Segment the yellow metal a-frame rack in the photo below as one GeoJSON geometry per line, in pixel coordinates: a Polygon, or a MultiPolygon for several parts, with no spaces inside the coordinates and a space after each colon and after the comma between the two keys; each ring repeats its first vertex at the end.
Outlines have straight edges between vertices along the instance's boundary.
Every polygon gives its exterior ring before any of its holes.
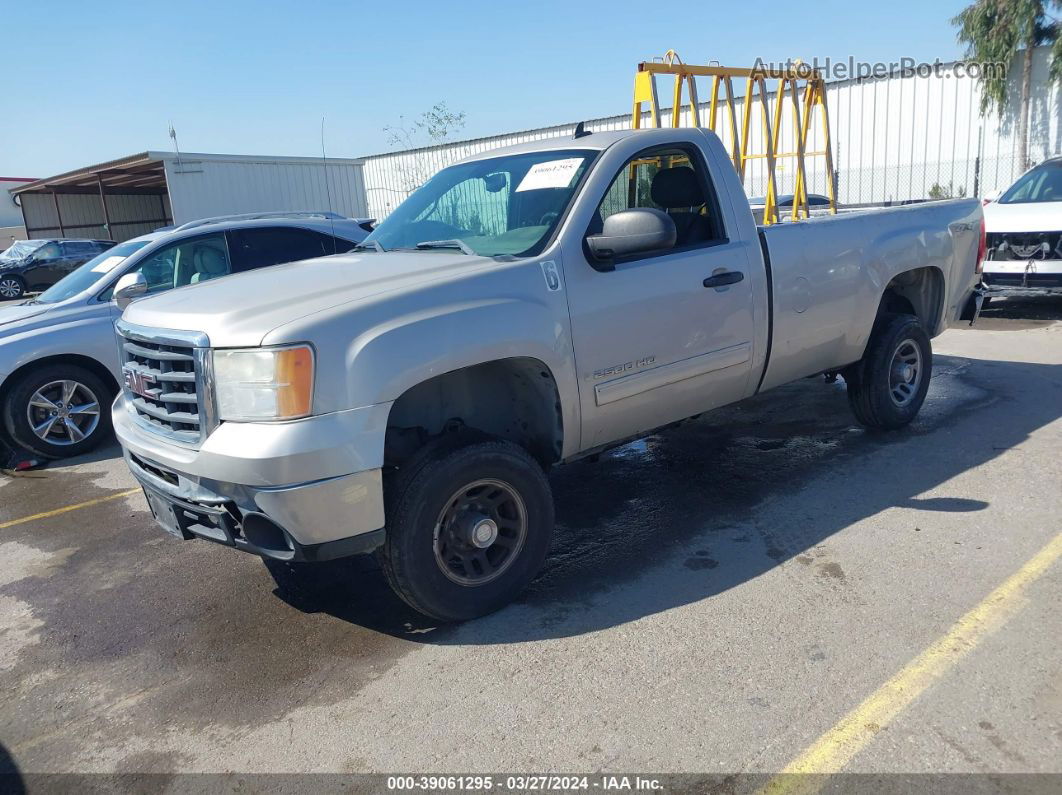
{"type": "Polygon", "coordinates": [[[824,79],[818,71],[799,62],[788,68],[732,68],[713,65],[705,66],[685,64],[672,49],[662,59],[639,63],[635,77],[632,125],[636,130],[642,126],[643,104],[649,102],[649,122],[652,127],[660,127],[660,111],[656,86],[656,75],[672,75],[674,79],[670,126],[680,127],[684,110],[688,107],[690,126],[701,127],[701,109],[697,93],[696,78],[711,78],[711,92],[707,110],[707,128],[715,133],[720,101],[725,105],[730,155],[736,171],[744,183],[748,160],[763,159],[766,165],[767,187],[763,222],[769,225],[779,221],[776,169],[781,158],[795,159],[795,181],[791,220],[809,217],[805,157],[823,156],[830,213],[836,213],[835,182],[824,79]],[[760,107],[762,151],[749,151],[753,108],[760,107]],[[787,116],[791,119],[794,151],[779,151],[787,116]],[[809,133],[817,118],[823,149],[807,151],[809,133]],[[745,79],[745,91],[740,112],[740,132],[734,85],[734,79],[745,79]],[[768,81],[775,81],[773,104],[768,81]],[[788,94],[791,114],[783,113],[788,94]]]}

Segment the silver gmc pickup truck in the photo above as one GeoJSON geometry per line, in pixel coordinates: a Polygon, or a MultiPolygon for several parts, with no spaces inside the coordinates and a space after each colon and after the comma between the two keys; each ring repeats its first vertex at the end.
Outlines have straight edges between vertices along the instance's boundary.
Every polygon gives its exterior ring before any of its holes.
{"type": "Polygon", "coordinates": [[[983,221],[978,200],[958,200],[794,222],[758,229],[726,150],[715,136],[698,128],[584,134],[486,152],[442,170],[406,200],[352,253],[242,275],[132,302],[118,324],[126,385],[113,407],[113,425],[159,525],[179,539],[207,539],[276,560],[310,562],[375,550],[394,590],[413,607],[438,620],[462,620],[489,612],[511,601],[538,571],[550,546],[554,513],[547,469],[813,373],[841,373],[857,420],[870,427],[896,429],[913,420],[925,397],[933,365],[930,339],[975,307],[983,221]]]}

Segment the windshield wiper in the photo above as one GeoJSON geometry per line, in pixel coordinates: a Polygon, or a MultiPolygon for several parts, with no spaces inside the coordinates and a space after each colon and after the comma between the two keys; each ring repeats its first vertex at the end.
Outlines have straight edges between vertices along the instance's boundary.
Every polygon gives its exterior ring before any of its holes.
{"type": "Polygon", "coordinates": [[[425,241],[415,244],[415,249],[448,248],[457,249],[468,255],[475,256],[476,252],[463,241],[459,239],[445,239],[443,240],[425,241]]]}
{"type": "Polygon", "coordinates": [[[372,250],[383,253],[386,251],[380,243],[374,240],[375,241],[364,241],[354,246],[353,250],[372,250]]]}

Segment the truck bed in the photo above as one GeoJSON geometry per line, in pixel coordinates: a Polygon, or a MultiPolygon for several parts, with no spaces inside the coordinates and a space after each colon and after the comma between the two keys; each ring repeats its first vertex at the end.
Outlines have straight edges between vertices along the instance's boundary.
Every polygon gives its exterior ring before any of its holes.
{"type": "Polygon", "coordinates": [[[923,317],[929,336],[936,336],[958,319],[964,301],[977,278],[975,271],[980,230],[979,202],[975,199],[960,199],[891,208],[860,210],[833,216],[821,216],[798,222],[758,227],[768,273],[770,316],[769,353],[760,384],[761,391],[816,372],[839,369],[861,358],[870,334],[882,291],[901,272],[919,269],[917,276],[905,275],[903,289],[915,310],[923,317]]]}

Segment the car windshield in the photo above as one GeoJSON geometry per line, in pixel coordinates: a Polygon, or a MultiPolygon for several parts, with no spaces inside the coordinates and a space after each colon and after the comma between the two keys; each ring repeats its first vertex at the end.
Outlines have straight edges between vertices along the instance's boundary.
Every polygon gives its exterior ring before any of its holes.
{"type": "Polygon", "coordinates": [[[39,303],[57,303],[72,297],[86,290],[105,277],[130,255],[147,245],[151,241],[136,240],[122,243],[104,252],[80,266],[35,299],[39,303]]]}
{"type": "Polygon", "coordinates": [[[27,240],[25,241],[16,241],[10,247],[0,254],[0,260],[14,261],[21,260],[48,242],[44,240],[27,240]]]}
{"type": "Polygon", "coordinates": [[[379,224],[363,243],[366,247],[386,250],[413,249],[460,251],[483,256],[533,256],[541,251],[567,208],[580,181],[595,153],[589,150],[552,150],[504,156],[455,165],[441,171],[425,183],[379,224]]]}
{"type": "Polygon", "coordinates": [[[1062,201],[1062,160],[1042,164],[1023,175],[998,199],[999,203],[1007,204],[1053,202],[1062,201]]]}

